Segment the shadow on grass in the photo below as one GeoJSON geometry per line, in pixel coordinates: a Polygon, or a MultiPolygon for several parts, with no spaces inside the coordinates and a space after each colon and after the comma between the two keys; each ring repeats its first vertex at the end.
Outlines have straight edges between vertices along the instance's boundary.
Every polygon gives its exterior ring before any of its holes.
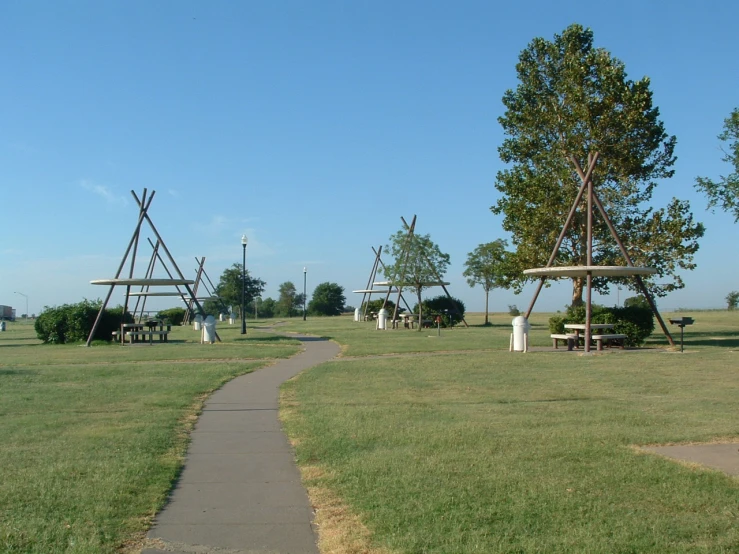
{"type": "MultiPolygon", "coordinates": [[[[684,344],[687,346],[708,346],[728,348],[739,348],[739,335],[735,332],[727,332],[704,333],[698,334],[692,333],[684,338],[684,344]]],[[[680,341],[680,333],[671,333],[677,345],[680,341]]]]}
{"type": "Polygon", "coordinates": [[[34,370],[24,369],[20,370],[16,369],[0,369],[0,376],[21,375],[37,375],[38,371],[34,370]]]}
{"type": "Polygon", "coordinates": [[[299,340],[295,337],[275,335],[277,336],[248,335],[243,337],[240,336],[234,339],[234,342],[242,342],[265,343],[294,343],[295,340],[299,340]]]}

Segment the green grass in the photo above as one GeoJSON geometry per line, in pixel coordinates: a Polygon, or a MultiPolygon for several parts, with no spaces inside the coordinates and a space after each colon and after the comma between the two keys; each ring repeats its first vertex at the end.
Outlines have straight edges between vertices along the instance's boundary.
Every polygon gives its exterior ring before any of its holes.
{"type": "Polygon", "coordinates": [[[244,338],[235,327],[218,329],[224,343],[199,345],[197,332],[179,327],[172,332],[173,343],[138,346],[103,345],[86,348],[75,345],[54,346],[38,344],[31,326],[16,322],[0,335],[0,551],[10,553],[91,553],[114,552],[146,530],[154,514],[163,503],[179,471],[187,442],[187,430],[204,394],[219,387],[223,382],[298,351],[298,341],[252,331],[244,338]]]}
{"type": "MultiPolygon", "coordinates": [[[[654,348],[667,343],[657,332],[646,349],[585,356],[563,352],[508,353],[510,316],[495,315],[496,327],[443,331],[441,341],[413,331],[383,332],[340,318],[290,324],[347,342],[346,355],[383,354],[424,349],[429,355],[385,358],[366,357],[322,364],[284,386],[284,395],[296,404],[287,421],[289,434],[297,440],[300,465],[321,467],[307,484],[333,490],[369,528],[374,545],[403,553],[582,552],[739,552],[739,480],[714,471],[686,466],[633,450],[633,445],[739,439],[739,383],[737,346],[739,313],[716,312],[697,314],[695,325],[686,329],[684,354],[654,348]]],[[[533,344],[550,345],[545,315],[538,315],[531,336],[533,344]]]]}

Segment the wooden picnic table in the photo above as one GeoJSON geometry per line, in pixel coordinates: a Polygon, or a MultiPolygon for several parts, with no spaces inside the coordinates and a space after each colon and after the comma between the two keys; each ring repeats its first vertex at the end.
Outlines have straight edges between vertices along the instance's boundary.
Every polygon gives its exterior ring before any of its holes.
{"type": "MultiPolygon", "coordinates": [[[[610,332],[615,328],[615,324],[596,324],[594,323],[590,325],[591,331],[596,330],[607,331],[604,333],[591,334],[591,339],[595,341],[597,346],[597,350],[602,350],[604,340],[608,346],[611,342],[617,343],[622,349],[627,335],[621,334],[617,334],[610,332]]],[[[581,337],[580,332],[586,330],[586,324],[565,324],[563,328],[574,331],[574,344],[576,348],[579,345],[579,341],[581,337]]]]}

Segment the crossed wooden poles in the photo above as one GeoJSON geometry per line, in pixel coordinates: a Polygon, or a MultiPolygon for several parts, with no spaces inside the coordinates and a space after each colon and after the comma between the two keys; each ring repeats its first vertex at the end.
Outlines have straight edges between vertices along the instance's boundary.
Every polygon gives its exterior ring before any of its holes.
{"type": "MultiPolygon", "coordinates": [[[[586,315],[584,344],[586,353],[590,351],[592,316],[592,293],[593,225],[594,205],[600,213],[608,227],[626,262],[628,268],[633,268],[633,274],[639,289],[643,294],[659,323],[670,345],[674,348],[675,344],[640,274],[635,273],[637,269],[633,263],[601,201],[594,190],[592,175],[599,157],[599,152],[588,154],[588,165],[586,173],[573,155],[569,157],[582,182],[575,200],[571,206],[570,211],[547,264],[546,268],[551,268],[583,196],[587,193],[587,211],[586,238],[587,242],[586,281],[586,315]]],[[[547,276],[542,275],[525,316],[528,320],[547,276]]]]}
{"type": "MultiPolygon", "coordinates": [[[[148,195],[145,187],[141,199],[137,195],[132,189],[131,193],[140,209],[136,226],[114,278],[97,282],[96,284],[109,284],[110,288],[97,316],[85,346],[90,346],[103,314],[112,295],[114,288],[122,285],[126,287],[126,292],[123,310],[123,314],[127,313],[131,287],[139,285],[148,289],[149,285],[164,285],[175,286],[184,299],[189,298],[194,302],[200,312],[205,313],[189,285],[194,281],[186,279],[180,270],[148,213],[155,191],[148,195]],[[157,239],[156,246],[149,241],[155,251],[147,269],[147,277],[138,280],[133,277],[141,227],[146,220],[157,239]],[[151,278],[155,258],[160,260],[169,277],[167,280],[151,278]],[[158,252],[161,247],[175,271],[176,276],[172,274],[158,252]],[[131,254],[128,274],[128,278],[121,278],[121,274],[128,259],[131,254]],[[179,286],[183,286],[188,296],[180,292],[179,286]]],[[[221,340],[216,332],[217,341],[221,340]]]]}
{"type": "MultiPolygon", "coordinates": [[[[398,289],[397,293],[398,295],[393,314],[392,321],[396,321],[398,309],[402,295],[402,291],[405,281],[408,262],[412,248],[417,217],[414,215],[410,225],[401,215],[401,220],[406,231],[407,235],[401,250],[401,258],[403,261],[400,279],[391,281],[398,289]]],[[[456,304],[447,289],[440,274],[429,258],[422,245],[417,243],[420,252],[429,269],[437,280],[435,284],[439,284],[442,288],[447,296],[452,301],[450,304],[465,326],[469,327],[463,316],[458,310],[456,304]]],[[[383,307],[387,302],[391,293],[391,289],[388,289],[383,307]]],[[[419,329],[423,323],[419,321],[419,329]]]]}

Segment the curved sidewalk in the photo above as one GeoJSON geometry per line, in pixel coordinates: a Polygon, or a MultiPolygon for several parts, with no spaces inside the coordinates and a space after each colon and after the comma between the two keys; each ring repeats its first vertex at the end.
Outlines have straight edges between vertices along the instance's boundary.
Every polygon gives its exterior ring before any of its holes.
{"type": "Polygon", "coordinates": [[[294,453],[278,421],[278,397],[280,384],[302,371],[333,358],[339,353],[339,346],[327,340],[297,335],[306,349],[298,355],[230,381],[207,400],[193,432],[183,471],[163,511],[159,513],[149,534],[142,554],[168,553],[271,554],[319,554],[312,524],[313,513],[294,460],[294,453]]]}

